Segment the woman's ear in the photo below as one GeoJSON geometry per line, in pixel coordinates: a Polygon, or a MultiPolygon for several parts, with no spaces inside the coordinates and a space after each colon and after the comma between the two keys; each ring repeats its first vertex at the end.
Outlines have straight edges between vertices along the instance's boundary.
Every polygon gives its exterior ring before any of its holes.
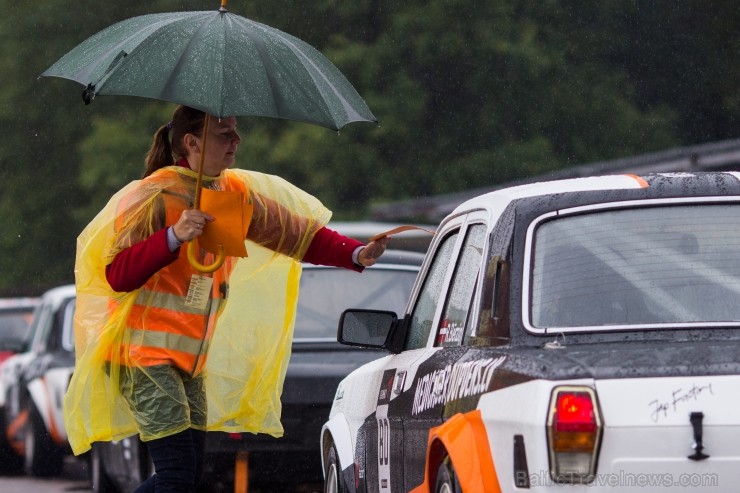
{"type": "Polygon", "coordinates": [[[199,143],[197,137],[192,134],[186,134],[184,137],[184,143],[186,148],[189,153],[200,153],[199,143]]]}

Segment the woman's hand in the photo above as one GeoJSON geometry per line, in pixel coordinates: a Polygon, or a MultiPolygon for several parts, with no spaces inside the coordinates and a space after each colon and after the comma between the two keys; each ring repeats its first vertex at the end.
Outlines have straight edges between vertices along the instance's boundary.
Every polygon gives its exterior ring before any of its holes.
{"type": "Polygon", "coordinates": [[[200,210],[194,210],[185,210],[178,221],[173,227],[173,231],[177,240],[183,243],[189,241],[202,234],[207,222],[214,220],[214,217],[200,210]]]}
{"type": "Polygon", "coordinates": [[[358,263],[364,267],[368,267],[374,265],[379,257],[385,252],[387,242],[390,237],[386,236],[369,243],[359,252],[358,259],[358,263]]]}

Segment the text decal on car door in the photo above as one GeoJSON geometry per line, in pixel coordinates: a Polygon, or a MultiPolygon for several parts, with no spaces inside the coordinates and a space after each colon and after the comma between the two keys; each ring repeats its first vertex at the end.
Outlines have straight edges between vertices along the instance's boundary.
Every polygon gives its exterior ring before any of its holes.
{"type": "Polygon", "coordinates": [[[505,355],[497,358],[489,358],[448,365],[443,369],[436,370],[421,377],[418,381],[416,389],[412,411],[412,415],[416,415],[441,404],[445,404],[458,399],[482,393],[488,390],[495,369],[505,361],[505,355]]]}

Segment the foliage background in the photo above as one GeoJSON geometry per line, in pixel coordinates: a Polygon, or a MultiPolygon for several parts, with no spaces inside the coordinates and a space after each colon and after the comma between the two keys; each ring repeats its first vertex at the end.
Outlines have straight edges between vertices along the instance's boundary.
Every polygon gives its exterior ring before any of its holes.
{"type": "MultiPolygon", "coordinates": [[[[353,124],[337,133],[303,124],[263,119],[239,119],[244,141],[240,149],[239,166],[279,174],[317,196],[335,212],[335,219],[364,219],[369,204],[481,187],[571,166],[669,148],[737,137],[740,112],[740,30],[740,11],[731,0],[663,2],[642,2],[638,0],[568,1],[540,0],[355,0],[273,1],[231,0],[228,10],[297,35],[325,53],[348,76],[378,118],[380,125],[353,124]]],[[[3,14],[0,24],[0,218],[0,294],[36,293],[56,284],[72,281],[76,236],[116,189],[140,175],[152,133],[169,119],[173,106],[135,98],[100,97],[90,107],[81,104],[81,87],[69,81],[37,78],[53,62],[82,40],[116,21],[144,13],[217,9],[219,0],[133,0],[118,2],[47,0],[33,4],[0,0],[3,14]]]]}

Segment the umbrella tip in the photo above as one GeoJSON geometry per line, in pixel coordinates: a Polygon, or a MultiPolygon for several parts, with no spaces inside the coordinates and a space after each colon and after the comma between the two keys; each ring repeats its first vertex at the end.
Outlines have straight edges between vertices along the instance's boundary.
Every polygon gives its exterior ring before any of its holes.
{"type": "Polygon", "coordinates": [[[219,12],[226,12],[228,11],[227,7],[228,3],[228,0],[221,0],[221,4],[219,10],[219,12]]]}

